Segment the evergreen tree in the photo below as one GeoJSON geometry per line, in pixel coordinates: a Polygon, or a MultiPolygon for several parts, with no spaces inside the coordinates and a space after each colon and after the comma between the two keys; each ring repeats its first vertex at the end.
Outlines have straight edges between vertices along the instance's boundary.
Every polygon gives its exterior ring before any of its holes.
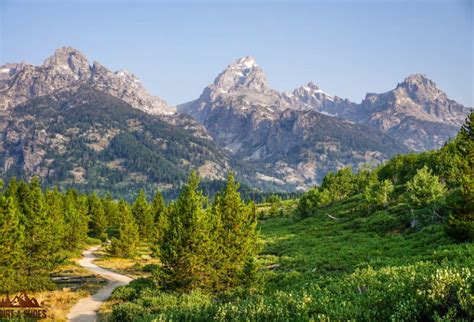
{"type": "Polygon", "coordinates": [[[154,217],[151,208],[146,199],[145,191],[141,189],[132,207],[132,212],[137,224],[138,224],[140,237],[144,240],[149,240],[153,237],[154,217]]]}
{"type": "Polygon", "coordinates": [[[352,169],[349,167],[340,170],[334,173],[328,173],[324,178],[320,188],[320,192],[326,191],[327,196],[323,197],[330,197],[330,202],[337,201],[341,200],[352,195],[357,192],[358,188],[358,184],[356,176],[352,173],[352,169]]]}
{"type": "Polygon", "coordinates": [[[152,246],[154,254],[159,258],[160,246],[163,241],[163,237],[166,230],[168,226],[168,210],[165,204],[164,199],[160,191],[157,191],[153,199],[151,208],[154,219],[153,242],[153,246],[152,246]]]}
{"type": "Polygon", "coordinates": [[[25,287],[25,281],[23,275],[22,265],[25,258],[24,247],[24,227],[21,223],[21,215],[12,196],[7,198],[2,197],[0,200],[0,282],[0,293],[20,290],[25,287]]]}
{"type": "Polygon", "coordinates": [[[18,189],[20,207],[24,215],[25,237],[25,259],[23,263],[26,272],[27,284],[27,288],[31,290],[36,290],[54,287],[49,278],[49,273],[59,262],[59,255],[57,251],[53,227],[54,221],[49,217],[44,196],[40,184],[39,180],[36,176],[32,180],[29,186],[20,182],[18,189]]]}
{"type": "Polygon", "coordinates": [[[218,260],[215,263],[219,274],[216,287],[225,288],[237,285],[239,283],[246,264],[254,258],[258,250],[258,240],[256,227],[257,221],[255,210],[253,203],[246,204],[242,201],[238,190],[239,186],[235,181],[233,174],[229,174],[227,184],[223,192],[216,196],[212,209],[216,225],[218,253],[215,257],[218,260]]]}
{"type": "Polygon", "coordinates": [[[407,189],[406,198],[412,210],[416,210],[415,219],[430,220],[435,217],[439,217],[438,211],[443,205],[443,197],[445,196],[446,190],[444,184],[440,182],[439,177],[431,173],[427,166],[422,167],[411,180],[407,182],[407,189]]]}
{"type": "Polygon", "coordinates": [[[64,207],[63,209],[65,225],[64,243],[69,251],[75,251],[80,249],[81,245],[86,241],[87,237],[89,217],[87,215],[87,206],[79,196],[76,190],[70,189],[63,197],[63,203],[64,207]]]}
{"type": "Polygon", "coordinates": [[[152,212],[154,219],[155,224],[159,222],[162,215],[165,212],[166,208],[165,202],[162,193],[159,191],[157,191],[154,196],[151,207],[152,208],[152,212]]]}
{"type": "Polygon", "coordinates": [[[175,203],[171,206],[171,210],[169,216],[169,224],[163,237],[163,242],[160,246],[160,258],[163,266],[155,278],[160,285],[166,288],[185,290],[189,290],[197,288],[205,288],[211,285],[215,274],[211,262],[211,254],[213,250],[213,245],[210,234],[212,226],[211,218],[207,210],[203,209],[207,199],[198,191],[199,183],[199,179],[194,171],[190,176],[187,183],[183,187],[179,196],[175,203]]]}
{"type": "Polygon", "coordinates": [[[52,239],[53,243],[51,246],[51,251],[60,251],[65,250],[67,246],[63,242],[65,231],[64,210],[63,199],[61,194],[57,188],[52,191],[46,191],[45,193],[46,209],[47,215],[49,219],[52,223],[51,227],[52,239]]]}
{"type": "Polygon", "coordinates": [[[9,197],[11,197],[16,200],[14,201],[17,202],[16,198],[17,198],[18,187],[18,183],[15,177],[14,177],[9,180],[7,187],[4,192],[4,196],[8,198],[9,197]]]}
{"type": "Polygon", "coordinates": [[[474,112],[471,112],[456,139],[456,147],[463,163],[458,162],[458,168],[462,168],[462,175],[460,179],[460,189],[454,191],[448,200],[448,204],[452,210],[447,222],[447,231],[449,235],[461,241],[474,240],[474,132],[473,128],[474,118],[474,112]]]}
{"type": "Polygon", "coordinates": [[[376,209],[380,207],[387,207],[389,203],[390,199],[390,195],[393,193],[394,187],[391,181],[387,179],[380,182],[377,177],[375,171],[370,177],[367,185],[364,192],[364,198],[369,209],[370,210],[376,209]]]}
{"type": "Polygon", "coordinates": [[[440,182],[439,177],[432,174],[428,167],[424,166],[422,169],[418,170],[416,174],[407,184],[407,197],[410,203],[415,206],[422,206],[428,204],[437,200],[441,198],[445,194],[446,190],[443,184],[440,182]]]}
{"type": "Polygon", "coordinates": [[[88,207],[89,227],[90,235],[93,237],[98,238],[104,241],[107,239],[106,231],[107,227],[107,220],[103,206],[102,202],[95,193],[88,197],[88,207]]]}
{"type": "Polygon", "coordinates": [[[139,233],[137,225],[129,207],[127,203],[123,200],[121,200],[118,205],[118,212],[120,217],[119,221],[119,225],[117,233],[117,237],[112,237],[111,248],[111,253],[116,256],[123,257],[132,257],[134,253],[139,245],[139,233]]]}
{"type": "Polygon", "coordinates": [[[107,193],[104,199],[102,199],[103,206],[108,228],[107,231],[107,235],[110,237],[115,237],[118,229],[119,223],[118,205],[117,202],[114,201],[110,193],[107,193]]]}
{"type": "Polygon", "coordinates": [[[298,216],[302,217],[300,218],[305,218],[310,216],[313,214],[313,210],[316,209],[317,200],[317,196],[318,192],[317,188],[311,188],[298,199],[297,212],[298,216]]]}

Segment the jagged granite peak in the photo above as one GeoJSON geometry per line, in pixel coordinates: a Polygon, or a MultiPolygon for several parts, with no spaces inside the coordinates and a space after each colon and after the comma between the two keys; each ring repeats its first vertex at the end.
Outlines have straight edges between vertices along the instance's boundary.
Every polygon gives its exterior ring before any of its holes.
{"type": "Polygon", "coordinates": [[[402,91],[405,93],[413,100],[419,103],[423,103],[427,101],[440,100],[438,101],[445,100],[443,101],[449,100],[447,96],[444,92],[440,90],[434,82],[422,74],[414,74],[405,78],[404,82],[398,84],[396,90],[402,91]]]}
{"type": "Polygon", "coordinates": [[[4,110],[25,102],[33,98],[53,93],[60,90],[69,88],[83,84],[87,84],[91,86],[121,99],[135,108],[156,115],[168,115],[176,113],[176,109],[167,105],[165,101],[149,94],[138,79],[132,74],[125,71],[112,72],[100,63],[94,62],[91,67],[87,58],[77,49],[70,47],[62,47],[57,49],[53,55],[45,60],[41,66],[34,66],[26,63],[14,64],[7,64],[0,67],[0,110],[4,110]]]}
{"type": "Polygon", "coordinates": [[[313,110],[321,112],[326,105],[334,102],[334,97],[321,89],[320,87],[313,82],[309,82],[308,84],[301,86],[297,88],[292,92],[284,92],[282,95],[283,99],[288,103],[289,107],[294,109],[307,110],[313,110]]]}
{"type": "Polygon", "coordinates": [[[448,98],[446,94],[437,87],[435,83],[423,74],[414,74],[409,76],[394,89],[384,93],[368,93],[360,105],[356,107],[357,112],[351,115],[354,121],[368,124],[379,129],[400,141],[410,148],[416,151],[421,151],[439,148],[443,145],[445,141],[454,136],[458,131],[470,109],[448,98]]]}
{"type": "Polygon", "coordinates": [[[231,64],[221,73],[217,76],[213,83],[206,88],[201,96],[202,99],[213,99],[222,94],[230,94],[245,90],[243,91],[265,92],[269,90],[269,89],[264,71],[260,68],[253,57],[249,56],[245,56],[237,60],[231,64]]]}
{"type": "Polygon", "coordinates": [[[90,75],[90,68],[88,60],[81,52],[74,48],[65,46],[60,48],[56,49],[54,54],[48,58],[43,62],[42,67],[47,68],[53,68],[68,69],[78,74],[90,75]]]}
{"type": "MultiPolygon", "coordinates": [[[[368,93],[362,102],[361,107],[365,114],[372,112],[387,114],[396,114],[409,116],[423,121],[436,122],[457,126],[461,126],[469,109],[458,103],[448,98],[446,94],[436,86],[434,82],[422,74],[414,74],[407,77],[403,82],[398,84],[395,89],[382,94],[368,93]]],[[[365,115],[369,120],[374,118],[374,115],[365,115]]],[[[389,123],[384,126],[389,126],[389,123]]]]}
{"type": "Polygon", "coordinates": [[[253,111],[254,118],[258,121],[277,118],[277,114],[287,107],[287,103],[279,92],[270,88],[268,85],[264,71],[257,64],[255,58],[249,56],[245,56],[228,65],[226,69],[215,78],[214,82],[206,87],[198,99],[178,106],[178,111],[188,114],[192,116],[205,125],[208,116],[216,109],[232,109],[236,114],[245,115],[253,111]]]}

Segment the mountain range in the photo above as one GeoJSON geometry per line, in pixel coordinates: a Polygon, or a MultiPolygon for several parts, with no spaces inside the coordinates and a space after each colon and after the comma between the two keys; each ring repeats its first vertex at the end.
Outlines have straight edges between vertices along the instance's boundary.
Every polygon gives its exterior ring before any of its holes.
{"type": "Polygon", "coordinates": [[[243,57],[228,66],[202,93],[196,100],[173,107],[160,98],[149,94],[138,79],[131,73],[124,70],[113,72],[97,62],[90,63],[82,53],[72,47],[61,47],[39,67],[24,63],[6,64],[0,67],[0,174],[2,178],[41,176],[46,183],[64,186],[75,186],[85,190],[107,189],[125,193],[141,186],[166,190],[178,187],[192,168],[206,180],[223,180],[226,172],[233,170],[244,184],[264,190],[281,191],[303,190],[319,182],[326,173],[350,165],[356,169],[368,164],[377,164],[396,154],[439,148],[447,140],[455,135],[470,109],[452,100],[424,75],[416,74],[409,76],[393,90],[380,94],[369,93],[360,104],[327,93],[311,82],[290,92],[280,92],[270,87],[262,69],[253,57],[243,57]]]}

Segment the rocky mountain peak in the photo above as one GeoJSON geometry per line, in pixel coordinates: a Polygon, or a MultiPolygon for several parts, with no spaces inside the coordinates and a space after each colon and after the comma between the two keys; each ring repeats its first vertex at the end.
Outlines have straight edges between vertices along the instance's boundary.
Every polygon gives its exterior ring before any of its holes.
{"type": "Polygon", "coordinates": [[[402,83],[399,83],[394,91],[394,96],[402,100],[408,98],[419,104],[425,105],[429,103],[430,104],[436,101],[444,102],[445,104],[448,99],[447,95],[437,87],[435,83],[424,75],[422,74],[412,74],[406,78],[402,83]]]}
{"type": "Polygon", "coordinates": [[[45,60],[42,66],[44,68],[49,68],[47,69],[55,68],[65,70],[69,70],[77,74],[84,75],[89,74],[90,65],[87,59],[81,52],[74,48],[65,46],[57,49],[54,54],[45,60]]]}
{"type": "Polygon", "coordinates": [[[426,84],[430,83],[434,84],[425,74],[417,73],[413,74],[412,74],[405,78],[403,83],[408,84],[413,84],[422,83],[426,84]]]}
{"type": "Polygon", "coordinates": [[[81,52],[74,48],[65,46],[57,49],[52,56],[46,59],[40,67],[27,64],[8,64],[0,67],[0,110],[15,106],[35,97],[51,94],[59,90],[67,89],[86,84],[94,88],[123,100],[135,108],[151,114],[160,115],[170,115],[175,113],[176,109],[167,105],[162,99],[150,95],[138,79],[132,74],[124,70],[113,72],[98,62],[94,61],[91,67],[88,60],[81,52]]]}
{"type": "Polygon", "coordinates": [[[258,66],[254,57],[250,56],[244,56],[236,61],[234,64],[230,65],[231,66],[244,69],[250,69],[254,67],[258,66]]]}
{"type": "Polygon", "coordinates": [[[256,62],[255,58],[248,56],[240,58],[230,65],[221,73],[217,76],[213,84],[207,87],[203,93],[202,98],[214,100],[218,96],[222,94],[230,94],[242,91],[250,91],[259,93],[263,93],[269,90],[265,74],[256,62]]]}
{"type": "Polygon", "coordinates": [[[282,96],[287,103],[289,107],[294,109],[313,110],[321,111],[321,109],[327,104],[325,103],[330,103],[334,100],[333,96],[329,94],[324,91],[317,85],[313,82],[310,82],[305,85],[301,86],[297,88],[292,92],[284,92],[282,96]]]}
{"type": "Polygon", "coordinates": [[[321,96],[325,96],[328,98],[332,97],[332,96],[324,91],[318,86],[313,82],[309,82],[309,83],[294,90],[293,94],[295,95],[299,95],[314,96],[314,95],[321,96]]]}
{"type": "Polygon", "coordinates": [[[405,78],[403,82],[397,85],[397,89],[401,88],[405,89],[408,93],[413,93],[417,91],[422,91],[439,92],[439,90],[434,82],[428,78],[423,74],[413,74],[405,78]]]}
{"type": "Polygon", "coordinates": [[[308,83],[305,87],[309,88],[311,90],[316,90],[320,89],[315,83],[311,81],[311,82],[308,83]]]}

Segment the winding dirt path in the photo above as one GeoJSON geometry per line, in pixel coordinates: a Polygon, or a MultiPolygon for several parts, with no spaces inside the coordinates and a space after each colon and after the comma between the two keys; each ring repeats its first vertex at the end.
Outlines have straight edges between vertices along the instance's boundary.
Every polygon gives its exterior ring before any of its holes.
{"type": "Polygon", "coordinates": [[[101,247],[99,246],[94,246],[83,252],[83,258],[78,261],[79,265],[91,271],[104,277],[109,280],[108,284],[93,295],[82,299],[72,307],[67,317],[69,321],[78,322],[84,322],[97,321],[97,312],[103,302],[109,298],[112,292],[116,287],[128,284],[133,279],[127,276],[115,273],[106,269],[101,268],[93,263],[96,258],[93,253],[101,247]]]}

